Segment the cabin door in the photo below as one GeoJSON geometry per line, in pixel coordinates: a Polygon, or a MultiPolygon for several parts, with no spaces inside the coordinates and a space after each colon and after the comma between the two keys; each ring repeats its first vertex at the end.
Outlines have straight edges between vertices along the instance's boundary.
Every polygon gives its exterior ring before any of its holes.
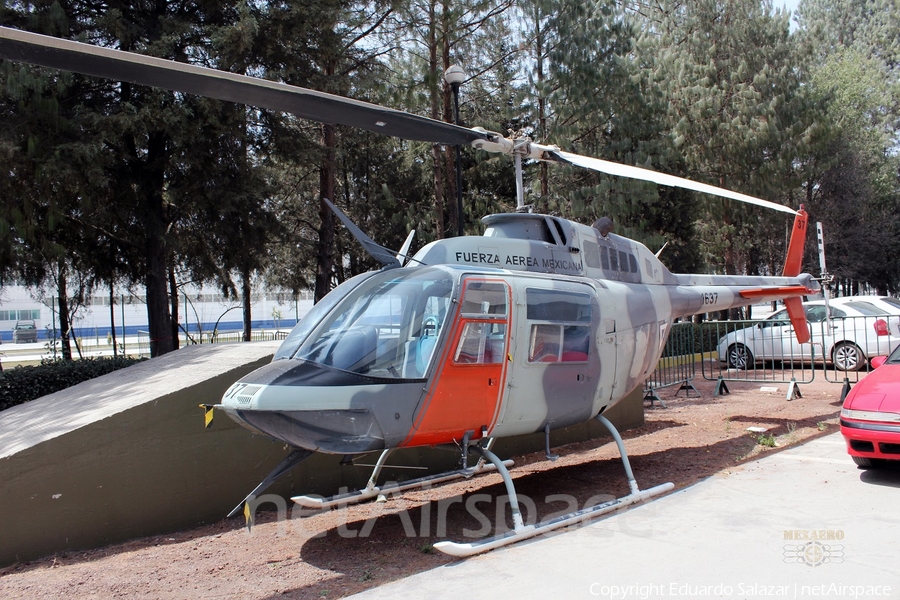
{"type": "Polygon", "coordinates": [[[418,410],[412,436],[404,445],[439,444],[462,440],[466,432],[472,432],[471,439],[478,439],[483,429],[490,430],[496,421],[504,392],[509,350],[510,310],[510,289],[505,281],[471,276],[463,280],[463,292],[459,310],[425,398],[418,410]]]}

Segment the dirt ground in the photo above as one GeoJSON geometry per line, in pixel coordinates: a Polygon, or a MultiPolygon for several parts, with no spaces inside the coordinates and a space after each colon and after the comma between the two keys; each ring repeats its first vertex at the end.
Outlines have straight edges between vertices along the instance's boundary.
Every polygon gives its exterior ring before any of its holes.
{"type": "MultiPolygon", "coordinates": [[[[508,504],[500,500],[506,492],[498,474],[490,474],[455,483],[310,516],[279,520],[275,512],[258,514],[255,527],[248,533],[241,517],[169,535],[144,538],[91,551],[61,554],[0,569],[0,597],[155,598],[339,598],[456,560],[432,549],[432,543],[445,539],[460,541],[495,533],[487,530],[499,509],[510,527],[508,504]]],[[[815,383],[801,386],[802,398],[787,402],[785,384],[729,383],[731,394],[715,397],[713,382],[695,381],[701,397],[671,388],[659,394],[668,407],[646,403],[644,426],[622,433],[636,478],[642,490],[671,480],[679,490],[719,472],[740,469],[741,464],[765,454],[837,430],[841,386],[817,379],[815,383]],[[766,427],[766,433],[747,432],[748,427],[766,427]]],[[[554,449],[561,457],[550,463],[541,452],[516,458],[512,473],[528,522],[566,511],[629,493],[616,446],[611,440],[573,444],[554,449]]]]}

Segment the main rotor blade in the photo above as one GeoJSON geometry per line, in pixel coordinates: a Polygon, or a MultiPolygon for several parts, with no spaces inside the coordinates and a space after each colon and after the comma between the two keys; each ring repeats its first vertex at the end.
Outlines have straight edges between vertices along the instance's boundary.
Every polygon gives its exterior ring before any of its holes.
{"type": "Polygon", "coordinates": [[[581,167],[617,176],[653,182],[660,185],[682,188],[736,200],[796,215],[798,212],[786,206],[729,190],[650,170],[556,150],[549,153],[556,156],[561,162],[566,162],[581,167]]]}
{"type": "Polygon", "coordinates": [[[488,139],[487,134],[455,125],[360,101],[286,84],[148,56],[61,39],[0,26],[0,58],[115,80],[150,86],[291,113],[299,117],[325,123],[351,126],[404,139],[454,145],[467,145],[476,140],[488,139]]]}

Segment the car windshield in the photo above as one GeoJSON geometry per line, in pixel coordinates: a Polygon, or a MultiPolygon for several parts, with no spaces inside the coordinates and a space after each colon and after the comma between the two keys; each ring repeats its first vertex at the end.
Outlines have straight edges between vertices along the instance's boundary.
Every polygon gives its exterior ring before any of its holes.
{"type": "Polygon", "coordinates": [[[896,346],[886,361],[887,363],[896,364],[900,364],[900,345],[896,346]]]}
{"type": "Polygon", "coordinates": [[[881,300],[886,303],[890,304],[898,308],[900,308],[900,299],[891,297],[882,297],[881,300]]]}
{"type": "Polygon", "coordinates": [[[765,327],[782,326],[790,323],[786,309],[782,309],[760,322],[760,327],[765,327]]]}
{"type": "Polygon", "coordinates": [[[300,345],[293,358],[365,375],[386,378],[419,378],[423,376],[449,312],[453,281],[445,271],[435,268],[397,269],[378,273],[360,283],[336,303],[328,313],[318,315],[321,320],[300,345]]]}
{"type": "Polygon", "coordinates": [[[863,315],[868,316],[883,316],[889,314],[885,311],[878,308],[869,302],[859,301],[846,302],[846,306],[854,309],[863,315]]]}

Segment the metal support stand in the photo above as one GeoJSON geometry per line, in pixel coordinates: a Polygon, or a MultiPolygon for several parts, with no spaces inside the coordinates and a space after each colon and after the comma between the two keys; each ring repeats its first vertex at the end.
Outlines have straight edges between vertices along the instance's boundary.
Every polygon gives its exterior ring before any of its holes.
{"type": "Polygon", "coordinates": [[[552,462],[558,459],[560,455],[551,453],[550,438],[550,426],[548,422],[545,426],[544,434],[545,432],[545,455],[548,460],[552,462]]]}
{"type": "Polygon", "coordinates": [[[791,401],[798,398],[802,398],[798,383],[793,376],[788,386],[786,400],[791,401]]]}
{"type": "Polygon", "coordinates": [[[841,396],[841,402],[843,402],[846,397],[849,393],[851,389],[851,384],[849,378],[845,376],[842,389],[841,396]]]}
{"type": "Polygon", "coordinates": [[[460,543],[445,541],[434,544],[434,548],[451,555],[461,557],[469,556],[507,545],[599,516],[672,490],[674,486],[671,481],[644,491],[640,490],[635,480],[622,439],[614,425],[601,415],[597,415],[596,419],[607,428],[613,437],[619,449],[631,493],[624,497],[592,506],[533,525],[525,525],[519,506],[513,481],[506,469],[494,454],[475,445],[472,449],[495,465],[505,484],[513,516],[514,526],[513,530],[471,543],[460,543]]]}
{"type": "Polygon", "coordinates": [[[654,389],[651,387],[646,390],[644,401],[650,400],[650,406],[653,406],[654,402],[658,402],[663,408],[667,408],[667,406],[661,398],[656,394],[654,389]]]}
{"type": "Polygon", "coordinates": [[[690,397],[691,389],[697,394],[697,397],[701,397],[700,393],[695,387],[689,379],[685,379],[682,383],[678,390],[675,393],[676,398],[683,389],[686,393],[686,397],[690,397]]]}
{"type": "Polygon", "coordinates": [[[730,391],[727,386],[723,377],[719,376],[715,387],[714,396],[730,394],[730,391]]]}

